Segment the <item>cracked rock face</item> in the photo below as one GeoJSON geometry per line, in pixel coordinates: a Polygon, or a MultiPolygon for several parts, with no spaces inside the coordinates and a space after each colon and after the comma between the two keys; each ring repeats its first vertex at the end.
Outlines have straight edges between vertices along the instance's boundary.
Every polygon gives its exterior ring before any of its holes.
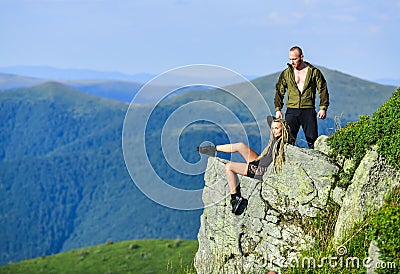
{"type": "Polygon", "coordinates": [[[364,157],[355,172],[351,184],[342,196],[341,208],[339,212],[338,219],[336,223],[333,242],[338,245],[346,239],[353,226],[358,222],[362,221],[370,212],[374,212],[380,209],[384,204],[385,195],[392,190],[400,186],[400,173],[386,164],[384,157],[378,154],[375,149],[371,149],[364,157]]]}
{"type": "Polygon", "coordinates": [[[304,228],[305,218],[314,218],[318,212],[326,207],[332,183],[339,170],[338,166],[331,162],[326,155],[317,151],[286,145],[285,150],[285,162],[281,172],[275,173],[270,169],[264,176],[262,181],[238,175],[241,193],[248,203],[239,216],[231,213],[230,197],[224,170],[224,160],[210,157],[205,175],[205,187],[203,193],[203,202],[207,205],[201,217],[201,225],[198,236],[199,246],[195,259],[195,266],[198,273],[263,273],[268,269],[277,270],[292,258],[296,257],[298,251],[310,247],[314,240],[313,235],[308,235],[304,228]]]}

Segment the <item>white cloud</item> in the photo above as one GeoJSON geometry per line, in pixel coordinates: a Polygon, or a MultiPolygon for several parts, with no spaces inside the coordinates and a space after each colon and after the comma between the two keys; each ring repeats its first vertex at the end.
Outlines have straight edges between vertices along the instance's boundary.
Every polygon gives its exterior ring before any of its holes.
{"type": "Polygon", "coordinates": [[[303,0],[304,4],[308,6],[310,6],[318,4],[318,2],[321,2],[318,0],[303,0]]]}
{"type": "Polygon", "coordinates": [[[368,32],[371,34],[380,34],[382,30],[380,26],[378,25],[372,25],[368,27],[368,32]]]}
{"type": "Polygon", "coordinates": [[[296,20],[301,20],[305,18],[305,14],[300,12],[292,12],[291,15],[291,17],[295,19],[296,20]]]}
{"type": "Polygon", "coordinates": [[[331,16],[331,18],[335,21],[339,22],[340,23],[352,23],[357,21],[357,17],[351,14],[336,14],[331,16]]]}
{"type": "Polygon", "coordinates": [[[269,23],[275,24],[279,24],[286,23],[286,17],[279,13],[279,12],[274,11],[267,14],[267,19],[269,23]]]}

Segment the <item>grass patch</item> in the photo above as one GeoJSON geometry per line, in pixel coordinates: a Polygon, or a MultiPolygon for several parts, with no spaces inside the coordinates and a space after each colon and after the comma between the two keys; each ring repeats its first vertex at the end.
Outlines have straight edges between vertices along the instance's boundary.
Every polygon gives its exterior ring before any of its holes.
{"type": "Polygon", "coordinates": [[[390,194],[385,204],[374,216],[371,222],[371,227],[368,235],[370,239],[376,241],[381,253],[380,259],[381,259],[385,268],[378,269],[376,273],[395,273],[394,269],[389,266],[395,266],[399,274],[400,270],[400,232],[399,228],[400,220],[400,187],[390,194]]]}
{"type": "Polygon", "coordinates": [[[193,262],[194,257],[198,247],[198,242],[195,240],[185,240],[153,239],[151,240],[134,240],[115,243],[108,241],[104,244],[70,251],[50,256],[27,260],[12,264],[6,265],[0,268],[0,273],[10,273],[14,274],[23,273],[103,273],[111,274],[122,273],[195,273],[193,262]]]}

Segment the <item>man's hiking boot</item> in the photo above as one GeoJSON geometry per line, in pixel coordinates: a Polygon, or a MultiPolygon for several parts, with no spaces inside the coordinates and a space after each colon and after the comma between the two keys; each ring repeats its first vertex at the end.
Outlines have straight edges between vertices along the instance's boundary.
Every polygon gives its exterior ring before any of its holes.
{"type": "Polygon", "coordinates": [[[243,200],[243,198],[239,196],[236,196],[235,198],[231,200],[232,209],[232,213],[236,213],[239,207],[243,200]]]}
{"type": "Polygon", "coordinates": [[[207,145],[209,146],[197,147],[197,151],[199,151],[199,153],[204,154],[209,156],[214,157],[216,153],[216,148],[215,146],[207,145]]]}

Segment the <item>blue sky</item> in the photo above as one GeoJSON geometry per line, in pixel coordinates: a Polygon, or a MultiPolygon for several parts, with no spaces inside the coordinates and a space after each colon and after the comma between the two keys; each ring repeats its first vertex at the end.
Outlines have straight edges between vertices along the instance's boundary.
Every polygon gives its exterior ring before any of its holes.
{"type": "Polygon", "coordinates": [[[397,57],[400,35],[400,1],[377,0],[356,0],[244,1],[227,0],[220,1],[196,0],[156,1],[104,0],[0,0],[0,66],[31,65],[43,65],[61,68],[80,68],[123,72],[132,74],[143,72],[157,74],[181,66],[193,64],[211,64],[226,67],[244,75],[265,75],[282,70],[288,60],[288,49],[294,45],[300,45],[304,51],[305,59],[314,64],[341,71],[368,80],[387,78],[400,79],[397,57]]]}

